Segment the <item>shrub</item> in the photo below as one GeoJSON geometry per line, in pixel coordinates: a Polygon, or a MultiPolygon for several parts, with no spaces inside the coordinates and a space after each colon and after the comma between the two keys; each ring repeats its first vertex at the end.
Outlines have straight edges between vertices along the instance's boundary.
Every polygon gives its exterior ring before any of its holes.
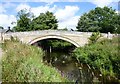
{"type": "Polygon", "coordinates": [[[114,39],[110,40],[107,39],[100,42],[94,43],[96,44],[87,45],[83,47],[78,48],[74,50],[74,55],[78,60],[79,62],[89,64],[90,66],[95,68],[96,69],[100,70],[103,75],[109,75],[113,77],[115,77],[119,79],[120,75],[119,73],[120,71],[120,58],[118,52],[118,47],[119,47],[118,44],[118,38],[112,38],[114,39]]]}
{"type": "Polygon", "coordinates": [[[93,32],[90,38],[89,39],[90,43],[89,41],[90,45],[92,43],[98,42],[97,41],[101,36],[100,32],[93,32]]]}
{"type": "Polygon", "coordinates": [[[61,77],[61,76],[55,69],[50,66],[44,65],[42,61],[43,51],[41,49],[34,46],[27,45],[14,41],[7,41],[2,45],[4,46],[2,46],[5,52],[5,53],[2,59],[2,81],[5,82],[63,82],[68,81],[65,78],[61,77]]]}

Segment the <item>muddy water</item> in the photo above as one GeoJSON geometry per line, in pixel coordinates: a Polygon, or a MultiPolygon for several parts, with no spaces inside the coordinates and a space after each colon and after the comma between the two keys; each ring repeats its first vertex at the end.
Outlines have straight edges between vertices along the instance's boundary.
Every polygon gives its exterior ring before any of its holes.
{"type": "Polygon", "coordinates": [[[85,83],[85,82],[87,83],[88,81],[89,84],[95,82],[100,82],[96,76],[95,75],[91,68],[86,64],[82,64],[78,63],[76,59],[71,56],[72,55],[64,52],[57,51],[56,51],[49,53],[47,52],[44,58],[44,61],[49,64],[50,64],[54,67],[60,72],[63,77],[67,77],[70,81],[77,82],[85,83]]]}

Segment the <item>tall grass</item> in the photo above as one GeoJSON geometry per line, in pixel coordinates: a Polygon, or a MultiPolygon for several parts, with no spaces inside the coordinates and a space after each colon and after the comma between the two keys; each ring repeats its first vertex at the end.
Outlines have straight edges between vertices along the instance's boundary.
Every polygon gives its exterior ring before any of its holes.
{"type": "Polygon", "coordinates": [[[41,49],[34,46],[32,46],[20,43],[20,42],[14,40],[12,41],[5,41],[5,42],[2,47],[5,53],[2,59],[2,81],[5,82],[63,82],[68,81],[65,78],[61,77],[62,76],[58,73],[59,72],[55,70],[55,68],[45,65],[44,64],[42,61],[43,51],[41,49]]]}

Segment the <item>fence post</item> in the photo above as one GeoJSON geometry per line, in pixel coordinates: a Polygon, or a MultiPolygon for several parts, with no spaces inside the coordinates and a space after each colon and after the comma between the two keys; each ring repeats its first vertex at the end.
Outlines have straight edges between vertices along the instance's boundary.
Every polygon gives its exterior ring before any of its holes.
{"type": "Polygon", "coordinates": [[[107,37],[108,39],[112,39],[111,33],[109,32],[108,31],[107,37]]]}

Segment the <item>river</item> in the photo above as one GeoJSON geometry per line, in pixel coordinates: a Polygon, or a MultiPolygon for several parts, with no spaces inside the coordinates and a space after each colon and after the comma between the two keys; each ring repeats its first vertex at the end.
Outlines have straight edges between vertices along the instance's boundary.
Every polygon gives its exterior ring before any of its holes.
{"type": "Polygon", "coordinates": [[[62,76],[67,78],[68,79],[72,82],[74,82],[82,84],[82,83],[84,84],[85,83],[92,84],[97,82],[98,84],[98,82],[102,84],[106,83],[104,82],[108,83],[115,82],[115,80],[108,77],[103,77],[99,70],[94,69],[94,67],[91,68],[88,64],[85,64],[79,63],[73,55],[72,52],[75,48],[75,46],[69,47],[65,48],[67,47],[61,49],[61,47],[57,47],[56,49],[54,48],[53,50],[52,46],[48,46],[51,44],[47,44],[51,42],[50,41],[44,40],[45,41],[37,42],[39,43],[34,45],[36,45],[42,48],[43,48],[44,52],[45,52],[45,56],[43,58],[44,63],[51,66],[55,67],[62,76]]]}
{"type": "Polygon", "coordinates": [[[73,57],[72,57],[71,53],[66,53],[62,51],[54,51],[50,53],[47,52],[44,58],[44,62],[48,63],[49,66],[49,64],[51,65],[57,69],[61,74],[63,77],[67,77],[70,81],[75,82],[82,82],[80,83],[89,82],[87,83],[99,82],[98,78],[96,77],[95,76],[93,71],[92,73],[92,68],[91,70],[89,66],[85,64],[81,64],[77,62],[77,60],[73,57]]]}

